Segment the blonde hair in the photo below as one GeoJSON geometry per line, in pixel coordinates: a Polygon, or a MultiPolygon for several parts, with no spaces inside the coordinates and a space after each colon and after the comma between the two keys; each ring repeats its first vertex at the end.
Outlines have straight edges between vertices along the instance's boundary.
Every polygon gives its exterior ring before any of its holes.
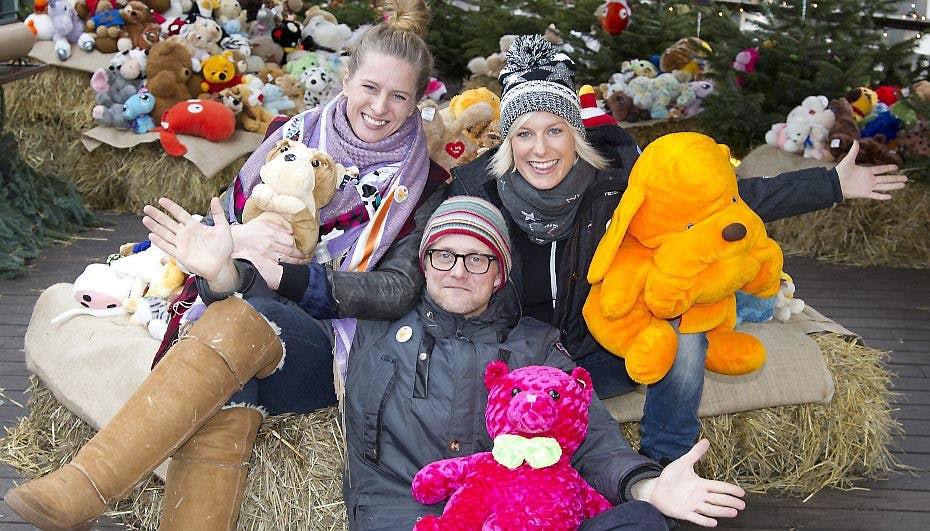
{"type": "Polygon", "coordinates": [[[385,15],[385,20],[368,30],[360,40],[354,52],[350,57],[346,67],[350,77],[354,76],[360,65],[370,52],[379,52],[403,60],[412,66],[416,72],[416,101],[424,95],[434,68],[433,57],[424,39],[428,28],[430,17],[430,10],[425,0],[385,0],[382,10],[385,15]]]}
{"type": "MultiPolygon", "coordinates": [[[[500,177],[515,169],[511,138],[515,131],[519,130],[535,113],[531,112],[519,116],[515,119],[497,151],[489,161],[487,169],[494,177],[500,177]]],[[[601,170],[608,168],[608,160],[598,152],[586,139],[582,137],[580,132],[565,121],[565,128],[572,136],[574,140],[574,149],[577,157],[583,160],[595,168],[601,170]]]]}

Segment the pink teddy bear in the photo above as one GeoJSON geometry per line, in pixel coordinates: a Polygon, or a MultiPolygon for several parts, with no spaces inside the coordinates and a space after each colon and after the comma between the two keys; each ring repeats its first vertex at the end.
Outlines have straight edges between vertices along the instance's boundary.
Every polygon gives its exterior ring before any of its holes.
{"type": "Polygon", "coordinates": [[[433,504],[449,499],[441,517],[426,516],[415,525],[414,530],[516,529],[556,531],[577,529],[581,522],[610,508],[610,503],[584,480],[571,465],[571,458],[586,436],[588,421],[588,407],[592,398],[592,380],[584,368],[575,368],[570,375],[557,368],[545,366],[529,366],[510,372],[505,362],[495,361],[487,365],[485,384],[489,390],[486,425],[494,444],[492,451],[438,461],[423,467],[414,477],[412,491],[414,498],[425,504],[433,504]]]}

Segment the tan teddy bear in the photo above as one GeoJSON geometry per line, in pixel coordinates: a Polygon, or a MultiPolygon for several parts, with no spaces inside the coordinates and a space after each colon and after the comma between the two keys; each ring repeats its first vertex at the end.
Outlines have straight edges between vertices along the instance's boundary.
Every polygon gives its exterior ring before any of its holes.
{"type": "Polygon", "coordinates": [[[264,108],[258,98],[259,95],[253,93],[247,84],[240,84],[235,86],[224,89],[221,93],[237,99],[241,102],[242,108],[241,112],[238,116],[241,128],[247,131],[264,134],[268,126],[274,119],[275,115],[264,108]]]}
{"type": "Polygon", "coordinates": [[[419,105],[424,128],[427,138],[429,155],[431,159],[445,168],[450,169],[475,158],[478,147],[476,143],[467,133],[467,129],[480,123],[493,121],[494,110],[488,102],[479,102],[467,108],[455,119],[448,123],[444,120],[435,102],[428,99],[419,105]]]}
{"type": "Polygon", "coordinates": [[[306,262],[312,258],[319,236],[319,209],[327,204],[335,194],[337,183],[341,182],[346,170],[332,159],[327,153],[308,147],[302,143],[284,139],[280,141],[269,153],[259,173],[262,182],[255,186],[243,209],[243,222],[247,223],[256,218],[292,227],[296,247],[307,256],[306,262]]]}

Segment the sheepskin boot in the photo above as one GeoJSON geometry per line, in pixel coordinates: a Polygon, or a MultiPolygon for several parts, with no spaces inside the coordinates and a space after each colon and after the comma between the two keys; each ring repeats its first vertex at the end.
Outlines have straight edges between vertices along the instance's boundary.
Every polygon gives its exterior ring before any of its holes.
{"type": "Polygon", "coordinates": [[[180,531],[194,529],[201,531],[230,531],[236,529],[243,491],[247,477],[253,445],[263,417],[262,413],[252,407],[232,407],[222,409],[211,418],[172,456],[165,484],[165,494],[159,530],[164,531],[180,531]]]}
{"type": "Polygon", "coordinates": [[[80,450],[71,463],[48,475],[25,483],[7,492],[5,499],[9,506],[23,518],[42,529],[86,529],[111,503],[124,497],[136,484],[189,439],[238,390],[252,377],[267,377],[283,362],[284,348],[275,328],[241,298],[231,297],[210,305],[204,314],[170,350],[113,418],[80,450]]]}

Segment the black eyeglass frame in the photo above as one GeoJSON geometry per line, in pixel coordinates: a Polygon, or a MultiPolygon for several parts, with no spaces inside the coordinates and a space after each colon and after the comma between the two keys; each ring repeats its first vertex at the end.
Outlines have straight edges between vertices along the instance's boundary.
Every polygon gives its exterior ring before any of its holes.
{"type": "Polygon", "coordinates": [[[461,258],[465,269],[468,273],[477,275],[482,274],[486,274],[490,269],[492,263],[497,260],[497,256],[481,253],[474,253],[460,254],[444,249],[429,249],[424,252],[429,258],[431,267],[439,271],[449,271],[454,269],[459,259],[461,258]],[[433,260],[433,253],[438,251],[448,253],[454,256],[454,260],[448,268],[436,266],[433,260]],[[472,271],[469,267],[467,258],[470,256],[481,256],[488,259],[486,270],[480,272],[472,271]]]}

